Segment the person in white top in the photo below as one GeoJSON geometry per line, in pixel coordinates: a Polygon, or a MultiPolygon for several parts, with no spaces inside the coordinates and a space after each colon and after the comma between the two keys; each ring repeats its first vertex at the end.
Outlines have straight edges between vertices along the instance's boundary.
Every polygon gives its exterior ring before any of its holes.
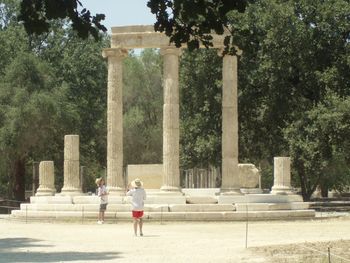
{"type": "Polygon", "coordinates": [[[131,202],[132,206],[132,212],[134,231],[135,236],[137,236],[137,230],[139,224],[140,237],[144,235],[142,230],[143,224],[143,219],[142,219],[144,212],[144,201],[146,198],[146,193],[144,189],[142,188],[143,184],[141,180],[139,179],[135,179],[135,180],[130,183],[132,184],[129,184],[128,189],[126,195],[131,196],[132,198],[131,202]]]}
{"type": "Polygon", "coordinates": [[[104,222],[104,213],[105,213],[108,202],[108,194],[106,186],[103,178],[97,178],[95,182],[98,187],[97,192],[97,194],[100,198],[100,204],[99,213],[98,224],[103,224],[104,222]]]}

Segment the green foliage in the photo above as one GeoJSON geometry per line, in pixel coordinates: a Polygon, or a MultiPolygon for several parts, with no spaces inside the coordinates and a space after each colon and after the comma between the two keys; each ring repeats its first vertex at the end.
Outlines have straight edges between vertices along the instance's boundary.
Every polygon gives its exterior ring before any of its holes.
{"type": "Polygon", "coordinates": [[[184,52],[181,60],[180,75],[180,97],[181,101],[180,108],[180,155],[181,167],[185,168],[200,167],[207,167],[210,165],[221,166],[221,97],[222,91],[221,87],[222,71],[222,61],[215,50],[198,50],[194,52],[184,52]]]}
{"type": "MultiPolygon", "coordinates": [[[[202,44],[208,47],[212,46],[211,42],[212,38],[209,34],[214,31],[216,33],[221,35],[224,33],[225,29],[228,30],[229,22],[227,15],[231,10],[237,10],[242,13],[245,9],[247,1],[245,0],[219,0],[215,1],[207,0],[197,0],[193,1],[181,0],[149,0],[147,4],[153,14],[155,14],[157,20],[154,26],[156,31],[164,32],[177,47],[180,47],[185,42],[190,50],[198,49],[202,44]]],[[[225,41],[228,45],[230,42],[230,36],[225,41]]]]}
{"type": "MultiPolygon", "coordinates": [[[[65,134],[79,134],[81,146],[81,165],[86,166],[86,172],[88,179],[104,172],[106,145],[106,123],[105,125],[107,73],[106,63],[101,56],[101,49],[107,46],[109,40],[105,35],[101,35],[102,41],[96,42],[91,39],[83,40],[74,33],[69,25],[63,21],[55,21],[50,24],[52,32],[39,36],[27,36],[22,25],[16,23],[16,1],[7,0],[5,4],[0,4],[2,26],[0,30],[0,46],[2,50],[0,57],[0,118],[0,151],[1,159],[5,161],[0,164],[0,180],[8,180],[10,185],[6,188],[18,192],[15,186],[19,184],[24,196],[24,178],[30,174],[26,171],[26,167],[30,167],[33,161],[54,160],[55,164],[55,182],[59,190],[63,185],[63,139],[65,134]]],[[[87,180],[88,184],[94,185],[93,180],[87,180]]],[[[22,195],[16,194],[16,198],[23,199],[22,195]]]]}
{"type": "Polygon", "coordinates": [[[125,59],[124,68],[124,92],[123,96],[124,110],[124,164],[158,163],[162,163],[162,108],[163,104],[162,97],[163,92],[161,74],[162,62],[158,51],[150,49],[142,52],[139,56],[132,55],[125,59]]]}
{"type": "MultiPolygon", "coordinates": [[[[239,135],[240,158],[255,163],[270,164],[262,165],[262,169],[271,165],[274,156],[286,156],[290,155],[288,138],[284,136],[283,130],[291,123],[303,118],[304,114],[318,104],[326,100],[326,91],[330,90],[341,96],[349,96],[350,77],[349,50],[349,34],[350,22],[347,15],[350,11],[350,7],[347,1],[340,0],[334,1],[301,1],[291,0],[287,1],[270,0],[266,1],[257,1],[247,6],[245,13],[231,12],[230,17],[233,28],[233,38],[235,43],[244,50],[239,64],[239,118],[240,124],[239,135]]],[[[302,180],[309,180],[308,175],[302,180]]]]}
{"type": "Polygon", "coordinates": [[[285,130],[285,136],[289,143],[289,148],[296,174],[300,177],[300,181],[302,192],[304,199],[308,200],[318,185],[327,189],[333,189],[342,191],[343,187],[350,184],[350,160],[348,154],[350,147],[350,98],[342,99],[333,93],[328,93],[325,98],[325,101],[306,112],[302,118],[290,124],[285,130]]]}
{"type": "Polygon", "coordinates": [[[106,32],[107,30],[100,22],[105,19],[105,15],[101,14],[91,15],[89,10],[84,9],[79,0],[72,0],[68,1],[64,0],[22,0],[20,6],[21,7],[20,12],[19,20],[22,21],[26,30],[30,34],[41,34],[50,31],[51,27],[50,21],[67,18],[71,21],[72,27],[77,33],[79,37],[86,39],[91,35],[97,40],[101,37],[99,34],[99,30],[106,32]]]}

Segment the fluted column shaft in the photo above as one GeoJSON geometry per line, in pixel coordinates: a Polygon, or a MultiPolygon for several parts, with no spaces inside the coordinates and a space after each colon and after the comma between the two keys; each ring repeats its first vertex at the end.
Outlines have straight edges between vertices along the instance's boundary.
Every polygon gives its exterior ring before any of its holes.
{"type": "Polygon", "coordinates": [[[39,165],[39,188],[37,189],[36,196],[49,196],[54,195],[55,191],[54,180],[54,162],[52,161],[41,161],[39,165]]]}
{"type": "Polygon", "coordinates": [[[64,138],[64,185],[61,192],[63,194],[71,195],[80,194],[81,192],[80,176],[79,171],[80,166],[79,147],[79,135],[66,135],[64,138]]]}
{"type": "Polygon", "coordinates": [[[108,58],[108,84],[107,107],[107,183],[110,195],[121,195],[124,193],[123,170],[123,103],[122,97],[123,81],[122,73],[123,75],[123,59],[128,55],[127,50],[116,48],[103,49],[103,56],[108,58]]]}
{"type": "Polygon", "coordinates": [[[180,49],[174,48],[161,49],[161,54],[163,57],[163,82],[164,94],[163,117],[163,184],[160,190],[169,191],[179,191],[180,187],[179,158],[179,61],[180,49]]]}
{"type": "Polygon", "coordinates": [[[238,84],[237,67],[237,56],[225,55],[223,58],[223,67],[222,72],[223,82],[222,105],[222,181],[221,192],[225,194],[240,194],[240,186],[238,164],[238,103],[237,88],[238,84]]]}
{"type": "Polygon", "coordinates": [[[274,157],[274,185],[273,185],[271,193],[274,194],[287,194],[292,193],[291,184],[291,172],[290,168],[291,162],[290,157],[274,157]]]}

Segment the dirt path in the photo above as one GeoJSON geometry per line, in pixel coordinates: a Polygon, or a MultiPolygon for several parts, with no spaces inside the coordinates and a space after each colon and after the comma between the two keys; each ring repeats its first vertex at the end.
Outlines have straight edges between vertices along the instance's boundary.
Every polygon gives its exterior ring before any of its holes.
{"type": "MultiPolygon", "coordinates": [[[[250,222],[248,226],[248,249],[245,249],[246,222],[218,223],[146,223],[144,229],[145,237],[133,237],[131,223],[122,223],[99,225],[92,223],[81,224],[77,223],[30,223],[18,222],[0,219],[0,262],[119,262],[163,262],[168,263],[177,262],[270,262],[273,255],[285,256],[286,260],[294,257],[294,253],[281,252],[295,249],[295,245],[288,244],[306,244],[303,242],[314,242],[344,240],[350,240],[350,217],[325,220],[291,221],[250,222]]],[[[343,253],[342,256],[350,258],[349,254],[343,253]]],[[[278,262],[298,262],[296,261],[282,261],[278,262]]],[[[346,246],[343,250],[348,248],[349,242],[346,246]]]]}

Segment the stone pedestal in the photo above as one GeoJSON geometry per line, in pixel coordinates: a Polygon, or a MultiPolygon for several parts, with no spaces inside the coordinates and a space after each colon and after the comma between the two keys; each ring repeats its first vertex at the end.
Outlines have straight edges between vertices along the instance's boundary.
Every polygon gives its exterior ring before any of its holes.
{"type": "Polygon", "coordinates": [[[163,117],[163,170],[164,168],[163,177],[163,181],[161,190],[171,192],[179,192],[180,190],[179,156],[179,89],[178,85],[179,81],[179,61],[180,49],[174,48],[167,48],[165,49],[161,49],[161,55],[163,56],[164,64],[163,80],[164,94],[163,117]]]}
{"type": "Polygon", "coordinates": [[[35,195],[38,196],[51,196],[55,194],[54,177],[54,162],[52,161],[41,161],[39,167],[39,187],[35,195]]]}
{"type": "Polygon", "coordinates": [[[61,191],[61,195],[78,195],[82,193],[81,189],[79,169],[80,169],[79,160],[79,135],[66,135],[64,139],[64,185],[61,191]]]}
{"type": "Polygon", "coordinates": [[[221,194],[226,195],[234,195],[241,194],[240,189],[240,185],[238,163],[238,108],[237,85],[237,56],[224,55],[223,60],[223,70],[222,68],[223,82],[222,107],[222,179],[221,194]]]}
{"type": "Polygon", "coordinates": [[[288,157],[274,157],[274,185],[272,188],[271,193],[274,194],[293,194],[292,192],[291,183],[290,162],[290,158],[288,157]]]}
{"type": "Polygon", "coordinates": [[[107,107],[107,184],[110,195],[124,195],[123,165],[123,108],[122,91],[123,81],[122,76],[123,60],[128,54],[127,50],[116,48],[103,49],[103,57],[108,57],[108,84],[107,107]]]}

